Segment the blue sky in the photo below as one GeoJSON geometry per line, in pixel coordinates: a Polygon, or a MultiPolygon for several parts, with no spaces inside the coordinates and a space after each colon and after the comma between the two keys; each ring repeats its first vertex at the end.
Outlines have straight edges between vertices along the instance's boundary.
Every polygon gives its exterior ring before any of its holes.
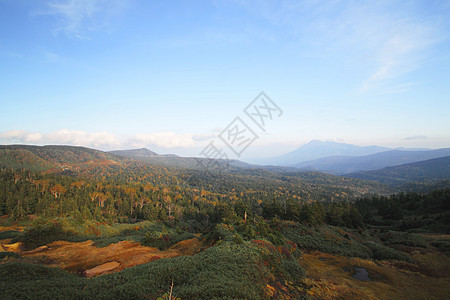
{"type": "Polygon", "coordinates": [[[247,122],[243,109],[263,90],[283,111],[283,115],[271,121],[265,132],[255,130],[259,138],[244,152],[243,157],[262,157],[281,154],[313,139],[331,140],[362,145],[375,144],[394,147],[450,147],[450,1],[256,1],[234,0],[198,1],[77,0],[0,0],[0,143],[55,144],[81,145],[104,150],[146,147],[159,152],[183,155],[196,155],[210,142],[238,115],[247,122]]]}

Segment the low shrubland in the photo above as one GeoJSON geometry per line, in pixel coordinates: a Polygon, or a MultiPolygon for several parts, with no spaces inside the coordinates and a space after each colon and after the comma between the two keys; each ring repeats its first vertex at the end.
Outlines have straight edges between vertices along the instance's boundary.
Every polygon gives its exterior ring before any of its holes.
{"type": "Polygon", "coordinates": [[[18,231],[12,230],[8,230],[6,231],[0,232],[0,240],[5,239],[12,239],[16,238],[22,234],[18,231]]]}
{"type": "Polygon", "coordinates": [[[157,298],[167,292],[173,281],[173,293],[183,299],[259,299],[268,297],[266,285],[270,283],[285,286],[285,297],[295,297],[296,290],[287,288],[299,283],[304,273],[289,249],[279,249],[268,241],[243,242],[239,244],[224,241],[196,255],[163,259],[124,270],[120,272],[95,278],[89,280],[69,274],[59,269],[19,262],[0,264],[0,276],[5,279],[0,284],[0,299],[61,298],[131,299],[157,298]]]}
{"type": "Polygon", "coordinates": [[[20,254],[13,252],[2,252],[4,251],[0,252],[0,261],[3,260],[15,259],[19,259],[21,258],[20,254]]]}
{"type": "Polygon", "coordinates": [[[402,245],[414,247],[420,247],[424,248],[427,247],[429,240],[426,238],[418,234],[412,233],[403,232],[389,231],[389,232],[382,234],[380,237],[383,242],[388,245],[402,245]]]}
{"type": "Polygon", "coordinates": [[[50,221],[46,222],[36,223],[31,227],[25,230],[20,236],[16,237],[13,241],[21,241],[25,250],[30,250],[43,245],[59,240],[80,241],[80,237],[75,233],[64,229],[62,223],[50,221]]]}
{"type": "Polygon", "coordinates": [[[14,231],[7,231],[0,233],[0,237],[4,239],[8,238],[12,238],[12,242],[23,242],[23,250],[30,250],[43,245],[59,240],[74,242],[93,240],[96,247],[104,247],[110,244],[125,240],[130,240],[140,242],[144,245],[156,247],[163,249],[168,247],[182,240],[192,238],[193,234],[186,232],[175,226],[174,227],[166,226],[160,222],[154,222],[146,221],[130,224],[117,223],[113,224],[109,224],[98,222],[91,220],[80,222],[70,218],[53,219],[37,218],[33,223],[22,232],[14,231]]]}
{"type": "Polygon", "coordinates": [[[411,259],[405,254],[381,243],[367,240],[357,233],[344,231],[343,229],[330,226],[308,227],[302,225],[290,224],[283,227],[283,235],[288,239],[295,243],[302,249],[314,250],[350,257],[372,258],[377,260],[394,259],[408,261],[411,259]]]}
{"type": "MultiPolygon", "coordinates": [[[[298,262],[302,250],[313,250],[350,257],[380,260],[393,260],[412,261],[408,255],[391,247],[402,245],[422,248],[430,243],[428,239],[416,234],[374,230],[352,229],[327,225],[308,226],[297,222],[276,219],[268,220],[253,218],[248,220],[236,219],[223,223],[214,224],[199,238],[210,248],[191,256],[183,256],[161,259],[134,267],[115,273],[88,280],[69,274],[64,271],[26,263],[20,260],[11,260],[9,255],[4,255],[6,263],[0,265],[0,274],[10,274],[7,281],[0,283],[0,299],[17,298],[56,298],[137,299],[155,299],[167,293],[173,281],[173,294],[183,299],[201,299],[230,298],[253,299],[273,297],[301,298],[300,289],[305,273],[298,262]]],[[[72,241],[92,239],[98,248],[122,240],[132,240],[140,242],[144,245],[165,250],[178,242],[195,236],[188,227],[175,223],[152,222],[148,221],[131,224],[118,224],[110,225],[93,221],[77,223],[73,220],[56,219],[50,220],[39,219],[21,233],[7,232],[2,235],[12,237],[24,243],[28,249],[59,239],[72,241]]],[[[435,240],[432,245],[449,254],[449,240],[435,240]]]]}
{"type": "Polygon", "coordinates": [[[411,259],[405,254],[404,253],[394,249],[375,242],[365,242],[364,245],[371,250],[371,257],[374,259],[378,260],[397,259],[395,260],[411,261],[411,259]]]}
{"type": "Polygon", "coordinates": [[[450,239],[439,239],[432,242],[431,245],[437,248],[441,251],[445,253],[448,256],[450,256],[450,239]]]}

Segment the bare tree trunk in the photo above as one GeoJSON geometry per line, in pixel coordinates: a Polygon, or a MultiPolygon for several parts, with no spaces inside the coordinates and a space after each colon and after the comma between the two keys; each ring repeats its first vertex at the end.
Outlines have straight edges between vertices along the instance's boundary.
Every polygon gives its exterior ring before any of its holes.
{"type": "Polygon", "coordinates": [[[169,300],[172,300],[172,296],[173,286],[173,279],[172,279],[170,291],[169,296],[169,300]]]}

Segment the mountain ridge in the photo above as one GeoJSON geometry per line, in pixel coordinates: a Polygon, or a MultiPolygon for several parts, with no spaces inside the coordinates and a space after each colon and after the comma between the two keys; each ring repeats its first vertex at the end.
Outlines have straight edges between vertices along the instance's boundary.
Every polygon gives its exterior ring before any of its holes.
{"type": "Polygon", "coordinates": [[[121,163],[126,158],[109,153],[85,147],[78,146],[56,145],[47,145],[43,146],[29,145],[0,145],[0,166],[4,167],[29,169],[34,171],[57,172],[66,170],[72,168],[76,169],[81,168],[88,168],[97,165],[107,165],[121,163]]]}
{"type": "Polygon", "coordinates": [[[147,148],[138,148],[136,149],[117,150],[107,151],[107,152],[113,154],[130,158],[141,158],[160,157],[179,157],[178,155],[172,154],[159,154],[147,148]]]}
{"type": "Polygon", "coordinates": [[[258,163],[265,164],[285,166],[289,166],[306,161],[317,159],[323,157],[339,155],[351,155],[353,156],[373,154],[384,151],[391,150],[390,148],[379,146],[361,146],[344,143],[340,143],[328,141],[313,140],[290,152],[271,158],[263,159],[258,163]]]}
{"type": "Polygon", "coordinates": [[[441,149],[418,151],[392,150],[380,152],[374,154],[362,156],[331,156],[303,162],[291,166],[306,170],[315,170],[339,175],[363,171],[378,170],[386,167],[395,166],[442,157],[450,155],[450,148],[441,148],[441,149]]]}
{"type": "Polygon", "coordinates": [[[397,166],[388,167],[378,170],[358,172],[346,175],[346,177],[375,181],[392,186],[397,186],[408,183],[415,182],[437,182],[442,180],[447,181],[447,187],[450,183],[450,156],[446,156],[444,157],[436,158],[412,163],[404,164],[397,166]]]}

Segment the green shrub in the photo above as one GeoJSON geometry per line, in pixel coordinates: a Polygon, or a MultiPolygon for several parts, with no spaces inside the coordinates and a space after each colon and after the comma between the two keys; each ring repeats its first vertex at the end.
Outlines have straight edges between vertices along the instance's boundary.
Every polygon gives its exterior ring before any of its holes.
{"type": "Polygon", "coordinates": [[[161,231],[150,231],[146,233],[145,237],[141,240],[141,244],[146,246],[155,247],[159,248],[161,250],[166,249],[175,244],[181,241],[195,237],[192,233],[171,229],[167,230],[163,228],[161,231]]]}
{"type": "Polygon", "coordinates": [[[0,252],[0,260],[7,258],[6,259],[12,258],[15,259],[19,259],[22,257],[18,254],[13,252],[0,252]]]}
{"type": "Polygon", "coordinates": [[[440,239],[432,242],[431,245],[437,248],[443,252],[448,256],[450,256],[450,240],[448,239],[440,239]]]}
{"type": "Polygon", "coordinates": [[[13,239],[18,238],[21,234],[21,232],[12,230],[10,230],[6,231],[0,232],[0,240],[3,239],[13,239]]]}
{"type": "Polygon", "coordinates": [[[371,249],[373,258],[379,260],[393,259],[407,261],[411,261],[409,257],[405,254],[401,252],[386,246],[372,242],[368,242],[364,243],[367,247],[371,249]]]}
{"type": "Polygon", "coordinates": [[[220,223],[222,224],[216,224],[216,226],[209,233],[207,237],[208,242],[225,241],[232,241],[234,237],[237,233],[236,230],[229,225],[220,223]]]}
{"type": "Polygon", "coordinates": [[[298,245],[302,249],[314,250],[351,257],[371,258],[371,251],[366,247],[360,243],[354,240],[344,238],[337,233],[321,232],[308,233],[294,227],[282,230],[285,237],[298,245]]]}
{"type": "Polygon", "coordinates": [[[410,261],[410,257],[401,252],[386,246],[377,243],[369,242],[359,242],[361,235],[354,233],[351,235],[356,235],[357,237],[352,238],[348,232],[344,231],[339,232],[339,228],[336,228],[329,226],[317,228],[312,232],[312,228],[307,228],[296,226],[292,226],[283,230],[284,236],[289,239],[303,249],[315,250],[350,257],[372,258],[377,260],[392,259],[410,261]],[[358,241],[354,239],[358,237],[358,241]]]}
{"type": "Polygon", "coordinates": [[[100,298],[110,299],[156,297],[162,294],[168,290],[173,279],[174,285],[173,293],[183,299],[212,299],[217,298],[258,299],[262,298],[262,286],[264,282],[264,278],[258,266],[259,252],[254,248],[245,243],[240,245],[232,243],[222,243],[222,244],[208,249],[196,255],[159,260],[151,263],[134,267],[121,272],[96,278],[84,293],[88,297],[96,294],[100,298]],[[116,286],[112,290],[110,286],[116,286]]]}
{"type": "Polygon", "coordinates": [[[36,223],[31,227],[24,231],[25,232],[13,241],[22,241],[25,250],[30,250],[43,245],[59,240],[76,241],[80,241],[81,237],[72,232],[64,230],[63,226],[58,221],[53,221],[46,223],[36,223]]]}
{"type": "Polygon", "coordinates": [[[241,236],[241,234],[240,236],[237,232],[237,234],[235,234],[233,238],[233,242],[237,244],[242,244],[244,242],[241,236]]]}
{"type": "Polygon", "coordinates": [[[0,299],[72,299],[76,298],[80,291],[88,284],[88,280],[68,273],[62,269],[26,263],[20,262],[11,262],[0,265],[0,278],[3,278],[0,282],[0,299]]]}
{"type": "Polygon", "coordinates": [[[298,252],[297,248],[292,246],[288,242],[286,246],[280,246],[276,247],[268,241],[264,240],[253,240],[252,243],[256,245],[262,252],[262,257],[264,263],[271,272],[275,275],[276,281],[281,282],[286,282],[299,283],[300,279],[305,276],[305,272],[299,264],[296,258],[298,257],[298,252]]]}
{"type": "Polygon", "coordinates": [[[290,259],[285,259],[281,260],[282,262],[281,267],[282,265],[282,273],[286,278],[288,280],[293,282],[297,281],[305,276],[305,272],[299,264],[297,260],[294,258],[290,259]]]}
{"type": "Polygon", "coordinates": [[[423,248],[427,247],[428,243],[428,239],[420,235],[412,233],[400,232],[396,232],[392,231],[382,236],[382,240],[384,240],[384,243],[388,245],[403,245],[415,247],[423,247],[423,248]]]}

